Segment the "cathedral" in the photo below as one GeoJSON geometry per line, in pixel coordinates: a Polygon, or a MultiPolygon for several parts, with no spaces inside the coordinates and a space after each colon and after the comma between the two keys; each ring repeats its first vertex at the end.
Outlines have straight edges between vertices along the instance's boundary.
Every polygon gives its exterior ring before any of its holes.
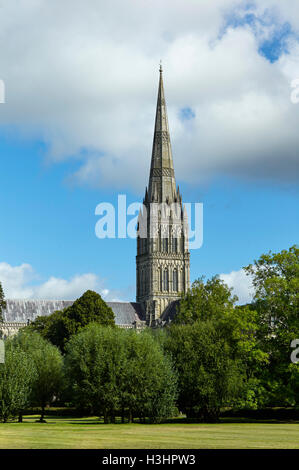
{"type": "MultiPolygon", "coordinates": [[[[190,285],[190,256],[188,248],[188,224],[187,215],[182,203],[182,196],[179,189],[176,185],[164,89],[162,68],[160,65],[158,94],[150,171],[148,186],[145,191],[142,207],[139,214],[137,232],[136,283],[136,302],[107,302],[114,312],[116,324],[121,327],[141,329],[147,325],[153,327],[169,323],[175,314],[177,303],[182,293],[186,293],[190,285]]],[[[7,299],[7,307],[3,314],[4,323],[0,327],[3,336],[14,334],[22,327],[42,315],[49,315],[55,311],[68,307],[72,301],[17,299],[7,299]]]]}

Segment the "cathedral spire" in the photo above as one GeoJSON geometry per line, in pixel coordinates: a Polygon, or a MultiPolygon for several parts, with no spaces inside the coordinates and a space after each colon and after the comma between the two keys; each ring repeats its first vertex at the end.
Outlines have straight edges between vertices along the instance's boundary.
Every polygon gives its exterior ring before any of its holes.
{"type": "Polygon", "coordinates": [[[175,309],[175,302],[179,299],[182,292],[186,293],[189,289],[190,279],[190,266],[188,246],[187,216],[184,212],[180,190],[176,188],[166,106],[164,92],[162,67],[160,63],[159,84],[151,164],[149,185],[145,192],[144,203],[145,211],[143,205],[138,220],[137,254],[136,259],[136,298],[143,310],[148,325],[155,325],[159,318],[169,313],[171,308],[175,309]]]}
{"type": "Polygon", "coordinates": [[[176,189],[172,153],[169,130],[166,104],[164,91],[162,66],[160,62],[159,75],[159,83],[157,103],[155,124],[153,144],[148,193],[149,191],[149,201],[162,202],[172,202],[176,196],[176,189]]]}

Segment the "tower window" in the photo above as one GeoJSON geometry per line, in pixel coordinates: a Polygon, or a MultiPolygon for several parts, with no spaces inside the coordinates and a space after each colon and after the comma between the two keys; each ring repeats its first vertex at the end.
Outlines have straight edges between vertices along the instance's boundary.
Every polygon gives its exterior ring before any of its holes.
{"type": "Polygon", "coordinates": [[[168,269],[165,269],[163,273],[163,289],[164,291],[168,291],[168,280],[169,282],[168,275],[168,269]]]}
{"type": "Polygon", "coordinates": [[[173,253],[177,253],[178,249],[178,241],[177,237],[173,237],[172,240],[172,251],[173,253]]]}
{"type": "Polygon", "coordinates": [[[173,274],[173,291],[178,291],[178,273],[177,269],[174,269],[173,274]]]}
{"type": "Polygon", "coordinates": [[[168,252],[168,238],[164,237],[162,239],[162,252],[168,252]]]}

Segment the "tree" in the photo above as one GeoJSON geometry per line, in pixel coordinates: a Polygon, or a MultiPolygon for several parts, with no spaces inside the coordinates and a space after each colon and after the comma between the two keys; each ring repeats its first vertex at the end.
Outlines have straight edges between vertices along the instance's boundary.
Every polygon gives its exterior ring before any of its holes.
{"type": "Polygon", "coordinates": [[[114,421],[116,414],[122,415],[122,421],[126,414],[131,422],[135,415],[143,419],[148,416],[152,421],[158,421],[173,412],[176,389],[175,375],[168,360],[164,356],[161,350],[150,335],[138,334],[134,331],[128,331],[117,328],[103,327],[95,323],[88,326],[72,337],[67,347],[67,352],[65,361],[66,375],[70,384],[72,401],[77,408],[99,416],[104,416],[104,422],[114,421]]]}
{"type": "Polygon", "coordinates": [[[179,324],[191,324],[198,320],[202,320],[210,318],[212,316],[221,316],[224,310],[231,309],[238,298],[232,295],[232,289],[227,286],[219,277],[215,276],[205,283],[203,277],[194,281],[190,290],[181,297],[177,314],[174,319],[174,323],[179,324]]]}
{"type": "Polygon", "coordinates": [[[126,350],[127,354],[127,365],[125,369],[121,390],[122,392],[122,407],[128,409],[130,422],[136,416],[143,420],[147,417],[153,422],[159,422],[164,418],[171,416],[176,412],[175,408],[175,404],[177,396],[177,376],[170,358],[164,354],[162,349],[149,332],[145,331],[138,334],[135,331],[127,332],[126,350]]]}
{"type": "Polygon", "coordinates": [[[10,419],[14,418],[19,415],[22,411],[29,403],[32,384],[35,377],[35,369],[31,360],[28,356],[19,346],[14,344],[10,341],[6,339],[5,344],[6,348],[5,363],[0,364],[0,417],[3,422],[6,422],[10,419]]]}
{"type": "Polygon", "coordinates": [[[61,311],[57,311],[47,317],[39,317],[28,327],[32,330],[40,332],[42,336],[53,344],[59,347],[64,353],[66,344],[72,335],[91,322],[96,322],[102,325],[113,327],[115,324],[113,311],[105,302],[98,293],[88,290],[69,307],[61,311]]]}
{"type": "Polygon", "coordinates": [[[122,339],[122,331],[118,330],[112,331],[112,328],[104,328],[95,324],[91,324],[77,334],[72,337],[67,345],[65,363],[65,374],[69,382],[71,391],[71,400],[79,410],[104,417],[106,423],[114,414],[119,405],[119,397],[118,380],[121,376],[124,363],[124,345],[122,339]]]}
{"type": "Polygon", "coordinates": [[[25,330],[21,330],[16,337],[12,340],[31,360],[35,369],[35,376],[31,388],[31,395],[30,397],[32,405],[37,405],[41,407],[41,414],[40,421],[44,423],[45,405],[52,403],[54,399],[59,393],[62,387],[63,375],[63,362],[61,354],[57,347],[54,346],[43,338],[36,332],[29,332],[25,330]]]}
{"type": "Polygon", "coordinates": [[[299,324],[299,250],[298,246],[293,246],[276,254],[271,252],[262,255],[250,265],[244,268],[247,274],[251,276],[255,292],[254,301],[252,307],[257,311],[258,337],[262,345],[263,350],[269,355],[269,367],[263,370],[262,377],[264,386],[267,392],[267,404],[271,406],[298,405],[299,389],[299,373],[298,366],[290,362],[290,344],[293,339],[298,338],[299,324]]]}
{"type": "MultiPolygon", "coordinates": [[[[214,343],[207,338],[207,343],[216,354],[217,348],[222,348],[222,341],[225,341],[225,350],[228,358],[242,370],[242,387],[237,398],[233,400],[234,406],[247,407],[258,407],[263,397],[262,388],[259,378],[259,372],[267,364],[268,356],[261,348],[260,342],[257,337],[258,324],[257,319],[257,313],[251,308],[247,306],[240,307],[234,305],[237,298],[231,294],[231,289],[216,276],[204,283],[202,278],[194,282],[189,292],[181,299],[176,317],[170,331],[175,331],[174,326],[196,326],[197,334],[212,335],[214,343]],[[208,329],[204,330],[206,324],[208,329]]],[[[216,374],[217,367],[210,371],[211,377],[216,374]]],[[[196,361],[192,365],[192,361],[189,365],[196,368],[196,361]]],[[[184,359],[189,362],[189,356],[184,359]]],[[[201,368],[203,375],[205,375],[205,371],[201,368]]]]}
{"type": "Polygon", "coordinates": [[[191,325],[172,325],[169,329],[168,338],[166,342],[166,349],[171,356],[178,372],[179,397],[178,402],[180,410],[186,413],[188,417],[196,418],[203,421],[217,421],[222,406],[232,406],[243,390],[244,375],[240,361],[232,357],[231,349],[227,340],[221,335],[221,331],[216,328],[212,321],[208,320],[204,322],[197,321],[191,325]]]}
{"type": "Polygon", "coordinates": [[[6,308],[6,303],[4,295],[4,292],[0,281],[0,322],[3,322],[3,318],[2,314],[4,309],[6,308]]]}

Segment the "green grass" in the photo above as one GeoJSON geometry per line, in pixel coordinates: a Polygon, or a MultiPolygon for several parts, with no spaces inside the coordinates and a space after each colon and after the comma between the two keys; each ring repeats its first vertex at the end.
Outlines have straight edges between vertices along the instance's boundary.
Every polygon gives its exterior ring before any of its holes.
{"type": "Polygon", "coordinates": [[[95,418],[87,418],[47,417],[47,423],[36,423],[37,416],[25,417],[24,423],[0,423],[0,449],[56,449],[60,448],[77,449],[93,448],[102,449],[129,448],[133,449],[144,448],[148,449],[217,448],[299,448],[299,422],[292,423],[270,422],[266,423],[250,422],[223,422],[215,424],[203,424],[187,423],[175,421],[161,424],[112,424],[104,425],[95,418]]]}

